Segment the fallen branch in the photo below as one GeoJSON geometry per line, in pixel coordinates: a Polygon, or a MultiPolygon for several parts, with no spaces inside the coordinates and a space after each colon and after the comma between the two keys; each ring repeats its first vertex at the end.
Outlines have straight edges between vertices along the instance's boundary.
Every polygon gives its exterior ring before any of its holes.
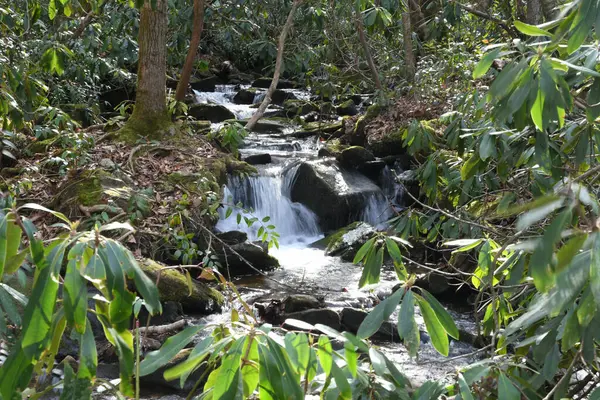
{"type": "Polygon", "coordinates": [[[182,319],[173,323],[165,325],[143,327],[139,328],[140,334],[151,335],[160,335],[183,329],[187,324],[186,320],[182,319]]]}

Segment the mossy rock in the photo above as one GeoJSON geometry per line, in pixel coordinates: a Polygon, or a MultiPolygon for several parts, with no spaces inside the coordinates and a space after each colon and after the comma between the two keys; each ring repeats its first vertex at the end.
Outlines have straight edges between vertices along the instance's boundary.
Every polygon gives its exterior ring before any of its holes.
{"type": "Polygon", "coordinates": [[[380,115],[383,110],[382,106],[378,104],[373,104],[367,108],[367,113],[366,111],[365,117],[369,120],[373,119],[380,115]]]}
{"type": "Polygon", "coordinates": [[[356,105],[354,101],[351,99],[349,99],[340,104],[336,109],[337,114],[341,116],[353,116],[359,113],[356,105]]]}
{"type": "Polygon", "coordinates": [[[351,146],[341,151],[341,152],[337,158],[340,163],[345,167],[350,168],[358,168],[362,166],[366,163],[375,160],[375,158],[371,152],[363,147],[359,146],[351,146]]]}
{"type": "Polygon", "coordinates": [[[79,206],[91,206],[108,203],[113,200],[122,208],[127,206],[127,200],[134,189],[123,181],[104,169],[85,170],[69,180],[60,188],[57,195],[53,200],[53,207],[58,210],[63,212],[69,216],[80,215],[79,206]],[[114,196],[109,195],[111,191],[114,192],[114,196]]]}
{"type": "Polygon", "coordinates": [[[366,223],[358,221],[350,224],[336,231],[322,239],[312,244],[312,247],[324,249],[327,255],[334,256],[338,256],[347,261],[351,261],[354,257],[356,253],[364,243],[371,238],[376,231],[372,226],[366,223]]]}
{"type": "Polygon", "coordinates": [[[31,153],[34,154],[44,153],[47,152],[50,147],[57,141],[57,137],[53,137],[41,141],[37,141],[33,142],[27,146],[26,150],[31,153]]]}
{"type": "Polygon", "coordinates": [[[343,150],[349,147],[341,143],[340,139],[333,139],[326,142],[324,146],[318,151],[318,157],[339,157],[343,150]]]}
{"type": "Polygon", "coordinates": [[[194,120],[190,121],[187,121],[188,126],[189,126],[194,134],[197,134],[202,135],[210,133],[211,129],[211,123],[210,121],[202,120],[194,120]]]}
{"type": "Polygon", "coordinates": [[[303,116],[312,112],[318,111],[320,109],[316,105],[310,102],[302,100],[286,100],[283,105],[287,118],[292,118],[296,116],[303,116]]]}
{"type": "Polygon", "coordinates": [[[406,153],[406,150],[403,144],[403,137],[407,127],[403,127],[386,134],[380,138],[368,137],[368,147],[376,157],[383,157],[393,155],[400,155],[406,153]]]}
{"type": "Polygon", "coordinates": [[[331,135],[343,129],[343,121],[336,121],[327,123],[325,122],[318,121],[304,124],[301,130],[294,132],[293,136],[298,138],[302,138],[319,135],[331,135]]]}
{"type": "Polygon", "coordinates": [[[158,286],[161,301],[171,301],[180,303],[186,312],[193,313],[200,313],[205,314],[219,311],[224,302],[224,298],[221,293],[204,283],[192,280],[191,290],[185,275],[175,269],[170,268],[166,270],[165,266],[150,259],[145,259],[140,264],[143,271],[147,274],[149,278],[156,282],[159,275],[158,286]]]}

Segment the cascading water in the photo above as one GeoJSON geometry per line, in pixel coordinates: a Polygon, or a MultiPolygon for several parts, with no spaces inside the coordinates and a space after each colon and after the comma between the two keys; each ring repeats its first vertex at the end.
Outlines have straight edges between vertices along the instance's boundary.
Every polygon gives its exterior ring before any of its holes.
{"type": "Polygon", "coordinates": [[[235,85],[217,85],[214,92],[202,92],[194,91],[197,103],[204,103],[222,105],[226,107],[233,112],[237,119],[246,119],[251,117],[255,111],[250,105],[237,104],[233,103],[233,98],[235,95],[235,85]]]}
{"type": "MultiPolygon", "coordinates": [[[[306,243],[310,243],[318,239],[322,234],[319,229],[316,215],[302,204],[294,203],[290,200],[291,185],[295,176],[297,165],[287,169],[284,165],[276,164],[261,168],[258,176],[242,179],[235,177],[230,180],[224,191],[224,199],[231,198],[234,203],[241,202],[246,209],[253,209],[251,215],[261,220],[266,217],[270,218],[268,225],[275,225],[277,233],[281,236],[280,244],[284,245],[306,243]]],[[[241,230],[247,233],[251,240],[257,240],[256,234],[260,225],[249,227],[243,223],[238,226],[235,217],[224,219],[225,211],[221,210],[222,217],[216,228],[223,231],[234,230],[241,230]]]]}

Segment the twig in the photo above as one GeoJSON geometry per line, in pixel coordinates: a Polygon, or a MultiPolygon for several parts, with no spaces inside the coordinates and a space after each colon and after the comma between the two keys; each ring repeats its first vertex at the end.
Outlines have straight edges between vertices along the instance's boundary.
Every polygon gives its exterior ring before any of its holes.
{"type": "Polygon", "coordinates": [[[504,29],[508,34],[514,38],[518,38],[518,34],[504,21],[492,16],[492,15],[461,4],[459,2],[455,2],[460,8],[474,15],[487,20],[494,22],[504,29]]]}
{"type": "Polygon", "coordinates": [[[143,327],[139,328],[140,334],[153,335],[159,335],[170,332],[179,330],[184,328],[187,324],[186,320],[180,320],[171,324],[156,326],[143,327]]]}
{"type": "Polygon", "coordinates": [[[565,373],[552,389],[543,399],[544,400],[548,400],[552,399],[554,394],[563,383],[570,375],[575,365],[578,358],[579,353],[573,357],[573,360],[565,373]]]}

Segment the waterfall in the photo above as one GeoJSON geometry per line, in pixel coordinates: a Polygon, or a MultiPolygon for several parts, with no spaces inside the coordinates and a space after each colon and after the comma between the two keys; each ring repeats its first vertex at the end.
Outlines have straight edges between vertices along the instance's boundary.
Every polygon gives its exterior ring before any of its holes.
{"type": "MultiPolygon", "coordinates": [[[[316,215],[302,204],[294,203],[290,200],[291,186],[296,173],[297,165],[287,169],[281,165],[271,165],[260,169],[259,175],[242,179],[235,177],[231,177],[224,191],[225,202],[229,204],[228,198],[232,198],[233,203],[241,202],[244,208],[252,210],[250,214],[245,216],[250,218],[255,217],[261,220],[266,217],[271,218],[266,225],[275,225],[275,230],[281,237],[280,244],[309,243],[317,239],[322,235],[319,228],[316,215]]],[[[221,210],[222,216],[216,228],[222,231],[239,230],[246,232],[251,240],[257,240],[257,231],[261,225],[256,223],[250,228],[243,222],[239,226],[236,220],[235,211],[229,218],[224,219],[226,210],[221,210]]]]}
{"type": "Polygon", "coordinates": [[[194,93],[197,103],[211,104],[215,104],[224,106],[234,113],[237,119],[246,119],[251,117],[255,111],[250,105],[238,104],[233,103],[233,98],[235,95],[235,85],[217,85],[215,91],[216,92],[204,92],[194,91],[194,93]]]}

